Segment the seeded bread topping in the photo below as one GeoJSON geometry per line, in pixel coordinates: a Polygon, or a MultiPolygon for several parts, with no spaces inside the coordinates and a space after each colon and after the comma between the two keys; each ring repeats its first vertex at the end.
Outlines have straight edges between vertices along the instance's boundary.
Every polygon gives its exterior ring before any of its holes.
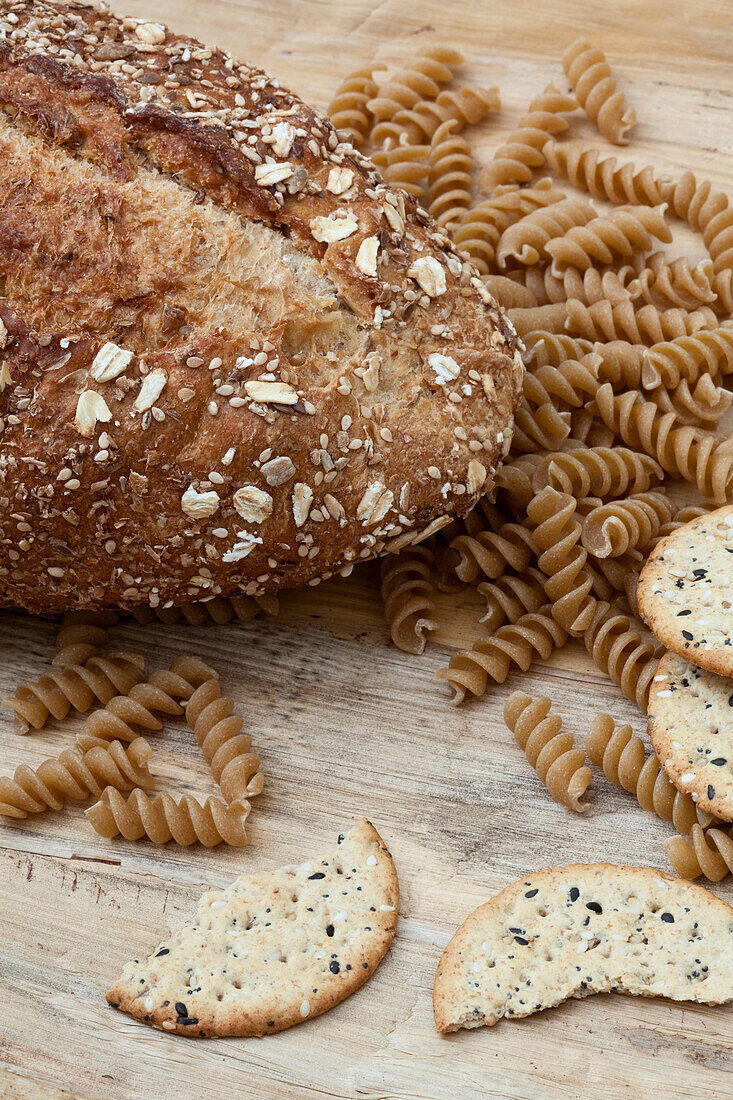
{"type": "Polygon", "coordinates": [[[0,600],[34,610],[191,601],[241,588],[252,595],[349,571],[357,561],[410,542],[468,509],[488,486],[510,443],[512,416],[521,388],[522,366],[514,331],[473,270],[412,198],[383,184],[373,167],[320,116],[263,73],[149,20],[119,19],[94,6],[17,0],[0,4],[0,600]]]}

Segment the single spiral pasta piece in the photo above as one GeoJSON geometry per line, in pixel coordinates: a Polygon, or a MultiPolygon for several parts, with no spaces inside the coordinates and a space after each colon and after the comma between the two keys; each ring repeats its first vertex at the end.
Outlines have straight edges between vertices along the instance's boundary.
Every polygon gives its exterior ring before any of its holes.
{"type": "Polygon", "coordinates": [[[662,413],[673,412],[682,424],[692,424],[708,428],[724,416],[733,402],[733,392],[725,388],[717,386],[709,375],[702,375],[692,391],[686,379],[681,380],[671,391],[663,387],[652,389],[649,394],[649,398],[662,413]]]}
{"type": "Polygon", "coordinates": [[[594,608],[592,620],[583,637],[585,646],[599,670],[610,677],[628,699],[638,705],[643,712],[647,713],[649,689],[659,663],[654,646],[644,640],[641,629],[636,626],[632,618],[605,602],[598,602],[594,608]]]}
{"type": "Polygon", "coordinates": [[[202,661],[193,657],[183,657],[175,659],[168,670],[155,670],[146,681],[134,685],[127,693],[118,695],[108,700],[104,708],[90,713],[76,738],[92,737],[109,741],[114,739],[124,742],[133,741],[138,735],[135,726],[152,733],[160,731],[164,725],[156,715],[179,716],[184,712],[180,702],[189,700],[197,687],[209,680],[218,678],[216,672],[202,661]]]}
{"type": "Polygon", "coordinates": [[[552,259],[552,273],[559,276],[569,266],[583,272],[598,264],[609,264],[614,260],[614,256],[629,257],[640,251],[645,252],[650,250],[655,239],[667,243],[671,242],[672,234],[664,218],[665,203],[656,207],[642,206],[614,209],[606,216],[595,217],[584,225],[571,227],[566,233],[547,242],[544,250],[552,259]]]}
{"type": "Polygon", "coordinates": [[[51,716],[58,720],[65,718],[72,709],[84,714],[97,700],[104,706],[118,693],[126,694],[144,678],[144,662],[141,656],[123,651],[113,651],[103,657],[94,656],[82,664],[75,664],[43,674],[37,681],[24,683],[18,687],[14,696],[3,700],[3,704],[13,710],[16,716],[16,732],[23,734],[43,728],[51,716]]]}
{"type": "Polygon", "coordinates": [[[361,148],[367,139],[372,120],[367,104],[377,93],[377,85],[373,78],[374,72],[384,70],[386,66],[379,64],[366,67],[350,74],[342,81],[327,108],[327,113],[335,128],[356,148],[361,148]]]}
{"type": "Polygon", "coordinates": [[[462,55],[449,47],[437,44],[421,50],[405,68],[397,72],[378,88],[376,95],[369,99],[366,106],[376,121],[371,134],[372,141],[378,145],[385,141],[394,140],[394,130],[383,125],[404,109],[413,109],[420,101],[437,99],[442,85],[450,83],[453,78],[453,69],[463,63],[462,55]]]}
{"type": "Polygon", "coordinates": [[[716,312],[724,318],[729,318],[733,317],[733,269],[724,269],[714,273],[712,281],[712,286],[716,296],[716,300],[714,306],[716,312]]]}
{"type": "Polygon", "coordinates": [[[501,185],[530,182],[534,172],[542,168],[545,162],[543,151],[549,135],[563,133],[568,129],[569,123],[565,115],[578,109],[576,98],[560,91],[551,83],[536,97],[531,101],[528,111],[520,119],[517,129],[511,133],[504,144],[497,149],[490,164],[482,171],[479,181],[479,193],[486,193],[501,185]]]}
{"type": "Polygon", "coordinates": [[[668,839],[664,842],[665,850],[672,867],[681,878],[694,879],[703,874],[711,882],[720,882],[733,868],[733,829],[726,830],[711,828],[705,832],[700,824],[693,824],[688,837],[679,835],[668,839]]]}
{"type": "Polygon", "coordinates": [[[111,642],[111,636],[108,628],[115,625],[119,616],[114,612],[99,612],[77,611],[65,614],[56,639],[56,653],[52,663],[59,668],[82,664],[98,654],[100,649],[111,642]]]}
{"type": "Polygon", "coordinates": [[[561,407],[580,408],[590,399],[594,397],[598,387],[598,370],[601,356],[591,353],[578,360],[570,359],[556,366],[549,364],[537,367],[525,373],[523,384],[523,395],[530,405],[537,408],[550,401],[561,407]]]}
{"type": "Polygon", "coordinates": [[[484,285],[494,299],[507,309],[527,309],[535,307],[539,304],[534,294],[528,287],[517,281],[506,276],[495,274],[489,274],[482,277],[484,285]]]}
{"type": "Polygon", "coordinates": [[[497,490],[501,493],[500,500],[510,500],[512,506],[523,511],[534,495],[533,480],[535,472],[546,460],[546,456],[540,453],[513,456],[502,464],[496,474],[494,482],[497,490]]]}
{"type": "Polygon", "coordinates": [[[441,228],[449,230],[455,226],[472,204],[471,191],[475,164],[468,142],[457,132],[458,124],[455,120],[448,120],[440,125],[432,138],[429,156],[428,188],[426,202],[430,214],[441,228]]]}
{"type": "Polygon", "coordinates": [[[587,40],[577,39],[567,48],[562,59],[564,70],[571,86],[588,117],[597,127],[603,137],[615,144],[624,144],[628,142],[627,132],[636,124],[635,110],[626,107],[625,98],[618,88],[603,51],[593,47],[587,40]]]}
{"type": "Polygon", "coordinates": [[[618,725],[609,713],[599,713],[593,719],[585,744],[586,754],[593,764],[600,766],[609,781],[634,795],[643,809],[673,823],[678,832],[686,834],[701,820],[709,824],[710,816],[697,809],[690,795],[676,790],[667,777],[655,753],[647,758],[643,741],[633,733],[629,724],[618,725]]]}
{"type": "Polygon", "coordinates": [[[554,648],[564,645],[568,635],[550,614],[550,605],[546,604],[536,612],[530,612],[520,617],[516,623],[503,625],[489,637],[476,643],[468,650],[452,654],[448,667],[437,670],[436,678],[448,680],[453,692],[452,704],[459,705],[464,701],[467,691],[476,696],[484,695],[489,679],[496,685],[505,682],[513,664],[525,673],[536,659],[547,660],[554,648]]]}
{"type": "Polygon", "coordinates": [[[720,438],[714,434],[694,427],[682,426],[674,413],[661,413],[654,402],[644,401],[636,391],[615,395],[609,382],[598,388],[594,403],[603,421],[629,446],[636,450],[641,450],[655,458],[668,473],[697,485],[702,495],[724,504],[733,472],[733,440],[720,438]]]}
{"type": "Polygon", "coordinates": [[[593,342],[585,339],[573,337],[566,334],[555,334],[545,331],[538,331],[524,339],[526,350],[526,360],[528,364],[533,364],[540,366],[548,364],[557,365],[567,360],[572,359],[578,360],[588,353],[594,350],[593,342]]]}
{"type": "Polygon", "coordinates": [[[144,738],[138,738],[126,748],[118,742],[94,745],[83,752],[77,748],[64,750],[58,756],[44,760],[35,770],[24,764],[17,768],[12,778],[8,776],[0,777],[0,815],[20,819],[49,810],[60,811],[67,801],[82,801],[93,795],[98,797],[106,784],[125,791],[135,787],[152,785],[152,778],[147,768],[147,762],[151,754],[150,747],[144,738]]]}
{"type": "Polygon", "coordinates": [[[581,409],[571,410],[570,416],[571,424],[571,435],[565,444],[565,448],[570,449],[568,445],[572,442],[591,447],[608,447],[614,444],[614,433],[595,417],[589,406],[581,409]]]}
{"type": "Polygon", "coordinates": [[[454,570],[462,581],[471,583],[482,573],[490,579],[496,579],[504,573],[507,566],[517,572],[521,572],[527,568],[536,552],[536,548],[533,536],[522,524],[506,523],[500,527],[498,531],[482,531],[473,536],[467,534],[459,536],[451,541],[451,548],[459,554],[460,558],[454,570]]]}
{"type": "Polygon", "coordinates": [[[593,345],[595,353],[601,357],[598,372],[600,379],[611,382],[616,389],[638,389],[641,384],[646,353],[650,350],[643,344],[630,343],[624,340],[613,340],[606,343],[599,342],[593,345]]]}
{"type": "Polygon", "coordinates": [[[586,550],[597,558],[618,557],[630,549],[643,548],[657,535],[662,526],[671,519],[675,507],[664,493],[651,491],[632,495],[597,507],[583,520],[581,540],[586,550]]]}
{"type": "Polygon", "coordinates": [[[678,179],[666,180],[660,184],[663,201],[668,203],[670,211],[698,232],[704,232],[713,219],[728,207],[729,201],[725,193],[714,190],[712,183],[706,180],[698,184],[696,177],[691,171],[687,171],[678,179]]]}
{"type": "Polygon", "coordinates": [[[508,312],[509,318],[517,334],[523,338],[537,331],[563,333],[566,319],[565,303],[556,303],[528,308],[510,308],[508,312]]]}
{"type": "Polygon", "coordinates": [[[599,601],[609,603],[613,601],[622,613],[637,615],[636,592],[639,574],[646,558],[639,550],[631,550],[616,558],[599,559],[589,555],[586,567],[593,580],[593,591],[599,601]],[[625,602],[623,608],[619,602],[625,602]]]}
{"type": "Polygon", "coordinates": [[[578,499],[589,496],[596,496],[604,500],[632,493],[645,493],[663,478],[663,471],[657,462],[649,456],[624,447],[587,447],[581,446],[570,451],[552,454],[545,457],[535,470],[531,482],[533,491],[537,493],[548,485],[560,492],[578,499]]]}
{"type": "Polygon", "coordinates": [[[717,509],[719,505],[713,501],[703,501],[692,505],[686,505],[676,510],[672,518],[663,525],[655,537],[649,542],[649,550],[653,549],[660,540],[686,524],[690,521],[717,509]]]}
{"type": "Polygon", "coordinates": [[[551,795],[557,802],[578,813],[586,812],[589,804],[581,800],[592,778],[585,752],[576,746],[571,734],[562,730],[562,718],[550,714],[551,701],[547,696],[535,699],[521,691],[514,691],[504,706],[504,719],[526,757],[551,795]]]}
{"type": "Polygon", "coordinates": [[[243,719],[234,712],[234,700],[222,695],[218,680],[212,678],[197,687],[186,704],[186,719],[190,726],[226,802],[231,804],[236,801],[244,803],[262,791],[264,780],[260,768],[260,759],[252,750],[252,741],[248,735],[242,733],[243,719]]]}
{"type": "Polygon", "coordinates": [[[152,798],[136,787],[127,798],[111,787],[106,787],[99,801],[84,813],[98,834],[109,839],[121,834],[126,840],[136,840],[146,837],[156,844],[164,844],[171,840],[181,846],[189,846],[198,841],[206,847],[214,847],[223,841],[230,846],[242,847],[248,842],[245,824],[250,811],[249,803],[236,801],[228,805],[222,798],[211,796],[203,804],[191,796],[183,796],[178,802],[170,795],[164,792],[152,798]]]}
{"type": "Polygon", "coordinates": [[[593,613],[596,599],[591,595],[592,581],[585,567],[588,554],[580,544],[581,526],[576,514],[577,503],[573,498],[548,486],[535,496],[527,508],[527,516],[533,527],[533,537],[540,552],[538,566],[546,576],[545,591],[552,604],[552,616],[568,633],[579,635],[589,626],[593,613]]]}
{"type": "Polygon", "coordinates": [[[535,408],[523,398],[515,412],[514,429],[512,440],[512,450],[514,454],[534,453],[540,451],[557,450],[570,433],[571,429],[569,414],[565,412],[560,413],[551,400],[535,408]]]}
{"type": "Polygon", "coordinates": [[[717,317],[710,307],[703,307],[693,312],[677,309],[671,309],[661,312],[651,305],[646,305],[635,311],[632,301],[623,301],[611,306],[611,302],[599,301],[588,307],[579,301],[571,299],[566,304],[567,316],[566,331],[596,341],[612,341],[623,339],[635,344],[651,345],[683,336],[688,336],[702,329],[717,326],[717,317]]]}
{"type": "Polygon", "coordinates": [[[639,275],[629,283],[628,290],[631,300],[640,300],[659,309],[678,308],[693,310],[702,305],[710,305],[716,301],[716,293],[712,286],[713,274],[712,260],[704,259],[693,265],[685,256],[668,263],[663,252],[657,252],[648,258],[646,265],[639,275]]]}
{"type": "Polygon", "coordinates": [[[372,155],[373,163],[378,166],[385,181],[419,198],[425,195],[429,166],[430,145],[399,145],[390,149],[376,152],[372,155]]]}
{"type": "Polygon", "coordinates": [[[236,620],[243,623],[249,622],[262,611],[268,614],[277,614],[277,597],[252,597],[241,594],[226,597],[218,596],[206,601],[199,601],[173,606],[162,605],[155,607],[141,605],[133,608],[128,611],[134,620],[142,625],[156,621],[169,625],[186,622],[193,626],[207,625],[211,623],[223,625],[236,620]]]}
{"type": "Polygon", "coordinates": [[[596,217],[597,212],[589,201],[581,197],[564,197],[561,201],[535,210],[504,230],[496,250],[496,258],[500,268],[505,269],[510,259],[524,265],[532,265],[549,258],[547,247],[549,242],[565,234],[573,227],[585,225],[596,217]]]}
{"type": "Polygon", "coordinates": [[[487,610],[479,621],[490,631],[495,631],[507,620],[511,623],[515,623],[525,614],[539,611],[546,602],[544,587],[544,578],[540,571],[530,566],[521,576],[506,574],[494,582],[482,582],[477,587],[478,592],[487,600],[487,610]]]}
{"type": "Polygon", "coordinates": [[[613,304],[630,298],[630,293],[625,284],[637,276],[635,270],[628,265],[619,270],[611,269],[601,270],[591,267],[582,272],[570,266],[558,274],[554,274],[551,268],[536,266],[527,268],[524,274],[524,284],[527,289],[536,298],[536,304],[548,304],[564,302],[571,298],[579,300],[589,305],[602,300],[609,301],[613,304]]]}
{"type": "Polygon", "coordinates": [[[380,131],[382,141],[406,141],[409,145],[430,142],[440,125],[453,120],[457,125],[457,132],[481,121],[489,113],[499,110],[501,103],[498,87],[480,88],[466,86],[456,89],[443,89],[435,100],[421,100],[413,108],[398,110],[390,124],[384,124],[380,131]]]}
{"type": "Polygon", "coordinates": [[[552,140],[545,145],[543,152],[549,168],[577,188],[588,192],[596,199],[605,200],[617,205],[627,204],[656,206],[664,200],[661,183],[651,166],[645,166],[639,169],[631,163],[619,165],[616,157],[607,155],[598,149],[580,142],[559,142],[552,140]]]}
{"type": "Polygon", "coordinates": [[[713,269],[715,273],[733,268],[733,209],[729,203],[708,222],[703,231],[703,240],[713,263],[713,269]]]}
{"type": "Polygon", "coordinates": [[[417,654],[424,652],[427,633],[436,629],[438,624],[431,616],[434,610],[434,589],[431,573],[432,555],[428,549],[419,546],[408,548],[395,555],[389,555],[381,560],[381,590],[386,618],[393,643],[402,651],[417,654]]]}
{"type": "Polygon", "coordinates": [[[453,232],[453,240],[456,247],[470,257],[481,274],[488,274],[494,265],[497,246],[502,235],[507,229],[534,210],[547,207],[566,199],[565,193],[548,179],[543,179],[532,187],[521,190],[517,187],[508,187],[470,209],[453,232]]]}
{"type": "Polygon", "coordinates": [[[647,390],[661,385],[673,390],[683,379],[694,384],[702,375],[714,376],[733,374],[733,325],[724,325],[656,344],[645,352],[641,376],[642,385],[647,390]]]}

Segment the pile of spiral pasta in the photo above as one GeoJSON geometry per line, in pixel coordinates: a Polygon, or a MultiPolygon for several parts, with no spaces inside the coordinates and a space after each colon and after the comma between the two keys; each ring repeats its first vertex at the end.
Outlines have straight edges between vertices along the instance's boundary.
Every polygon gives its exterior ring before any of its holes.
{"type": "MultiPolygon", "coordinates": [[[[242,732],[243,719],[234,713],[234,700],[222,695],[216,671],[195,656],[178,657],[167,669],[157,669],[146,677],[142,656],[110,647],[112,639],[108,629],[117,623],[117,613],[76,612],[66,615],[56,638],[56,652],[51,669],[36,680],[20,684],[14,696],[2,701],[16,714],[16,733],[25,734],[43,729],[51,718],[63,720],[72,712],[88,715],[75,737],[75,748],[66,748],[34,769],[21,763],[12,776],[0,776],[0,816],[19,821],[46,811],[60,811],[68,803],[98,799],[85,813],[96,832],[105,837],[147,838],[159,845],[172,840],[185,847],[198,841],[209,848],[223,842],[236,847],[247,844],[246,822],[251,809],[250,799],[262,791],[263,779],[250,737],[242,732]],[[164,726],[159,716],[184,716],[220,791],[201,802],[189,794],[177,800],[167,792],[150,795],[146,792],[156,784],[148,766],[154,753],[144,734],[158,733],[164,726]]],[[[197,623],[207,620],[204,610],[180,616],[197,623]]],[[[235,617],[238,605],[231,603],[232,615],[221,612],[223,622],[235,617]]],[[[220,608],[207,621],[217,621],[220,608]]]]}
{"type": "MultiPolygon", "coordinates": [[[[728,196],[688,171],[677,178],[626,162],[573,137],[573,121],[583,114],[612,144],[625,145],[636,120],[602,52],[581,39],[569,46],[561,59],[568,91],[550,83],[536,95],[489,163],[480,168],[472,151],[469,128],[500,109],[499,89],[457,85],[461,54],[441,44],[422,50],[404,69],[385,75],[384,66],[366,67],[345,80],[328,109],[335,126],[378,164],[387,180],[416,196],[477,269],[490,292],[504,305],[525,346],[526,377],[510,452],[492,490],[464,520],[382,562],[382,591],[392,640],[406,652],[423,653],[429,632],[437,628],[435,593],[475,585],[486,602],[482,637],[436,673],[450,685],[455,705],[485,692],[574,638],[581,639],[594,662],[644,714],[662,648],[641,622],[635,602],[636,580],[646,557],[662,536],[726,500],[733,477],[733,442],[718,427],[733,402],[727,376],[733,375],[733,207],[728,196]],[[676,223],[697,233],[706,255],[699,263],[666,253],[676,223]],[[675,482],[692,487],[686,494],[668,491],[675,482]]],[[[515,693],[507,703],[506,721],[553,797],[577,812],[593,765],[681,832],[666,848],[678,873],[714,876],[733,868],[733,840],[671,785],[656,757],[629,728],[599,714],[582,751],[550,713],[550,701],[515,693]],[[704,840],[708,827],[718,847],[710,857],[704,840]]]]}

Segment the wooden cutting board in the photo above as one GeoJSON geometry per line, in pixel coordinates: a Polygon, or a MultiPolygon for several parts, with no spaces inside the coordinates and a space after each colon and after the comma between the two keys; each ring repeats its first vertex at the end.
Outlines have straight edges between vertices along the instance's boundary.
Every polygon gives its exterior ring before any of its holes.
{"type": "MultiPolygon", "coordinates": [[[[94,835],[78,807],[0,830],[0,1096],[11,1097],[157,1098],[219,1097],[502,1098],[733,1096],[733,1010],[605,996],[488,1030],[437,1038],[431,1017],[431,986],[438,955],[457,926],[477,904],[531,868],[598,859],[667,868],[661,842],[672,830],[596,774],[594,806],[583,819],[552,802],[502,724],[502,702],[516,686],[549,694],[579,736],[600,706],[643,731],[644,719],[594,667],[576,644],[472,705],[455,710],[433,675],[454,647],[477,637],[480,608],[472,591],[441,599],[439,637],[421,659],[389,647],[373,566],[347,580],[285,596],[279,621],[228,627],[120,627],[119,644],[142,651],[152,668],[192,651],[214,664],[247,720],[268,781],[252,812],[250,848],[203,850],[106,841],[94,835]],[[148,950],[189,917],[204,886],[225,884],[238,874],[312,856],[361,813],[375,821],[396,859],[402,890],[401,917],[395,946],[367,987],[330,1014],[267,1040],[188,1041],[146,1029],[107,1008],[102,994],[125,960],[148,950]]],[[[383,0],[270,0],[119,0],[120,11],[164,20],[261,65],[317,105],[324,106],[342,75],[377,57],[393,65],[439,37],[466,51],[466,80],[500,85],[505,110],[474,136],[487,157],[530,98],[550,80],[563,81],[558,59],[566,42],[583,32],[606,49],[640,117],[630,156],[674,171],[690,167],[733,192],[733,9],[729,0],[579,2],[575,0],[383,0]]],[[[55,626],[48,621],[0,612],[0,695],[11,694],[19,680],[37,675],[52,655],[55,626]]],[[[180,722],[155,741],[161,785],[207,794],[207,772],[180,722]]],[[[0,716],[0,767],[4,773],[70,743],[78,718],[22,741],[5,710],[0,716]]],[[[714,890],[733,901],[733,886],[726,880],[714,890]]]]}

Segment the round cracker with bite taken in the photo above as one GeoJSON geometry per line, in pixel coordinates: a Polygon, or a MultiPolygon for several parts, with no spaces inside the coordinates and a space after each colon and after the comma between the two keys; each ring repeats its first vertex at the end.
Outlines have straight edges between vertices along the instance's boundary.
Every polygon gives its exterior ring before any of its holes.
{"type": "Polygon", "coordinates": [[[733,676],[733,504],[697,518],[660,540],[641,571],[636,594],[640,613],[654,633],[667,648],[697,666],[723,676],[733,676]]]}
{"type": "Polygon", "coordinates": [[[145,959],[126,964],[122,976],[107,993],[107,1002],[152,1026],[189,1037],[260,1036],[277,1032],[329,1010],[364,984],[384,957],[393,939],[397,921],[399,890],[394,864],[376,829],[362,818],[330,851],[307,863],[239,877],[225,889],[209,891],[200,899],[195,919],[145,959]]]}
{"type": "Polygon", "coordinates": [[[691,794],[698,807],[723,820],[733,821],[733,680],[699,668],[669,651],[661,660],[650,691],[649,702],[649,733],[653,747],[671,782],[682,792],[691,794]]]}

